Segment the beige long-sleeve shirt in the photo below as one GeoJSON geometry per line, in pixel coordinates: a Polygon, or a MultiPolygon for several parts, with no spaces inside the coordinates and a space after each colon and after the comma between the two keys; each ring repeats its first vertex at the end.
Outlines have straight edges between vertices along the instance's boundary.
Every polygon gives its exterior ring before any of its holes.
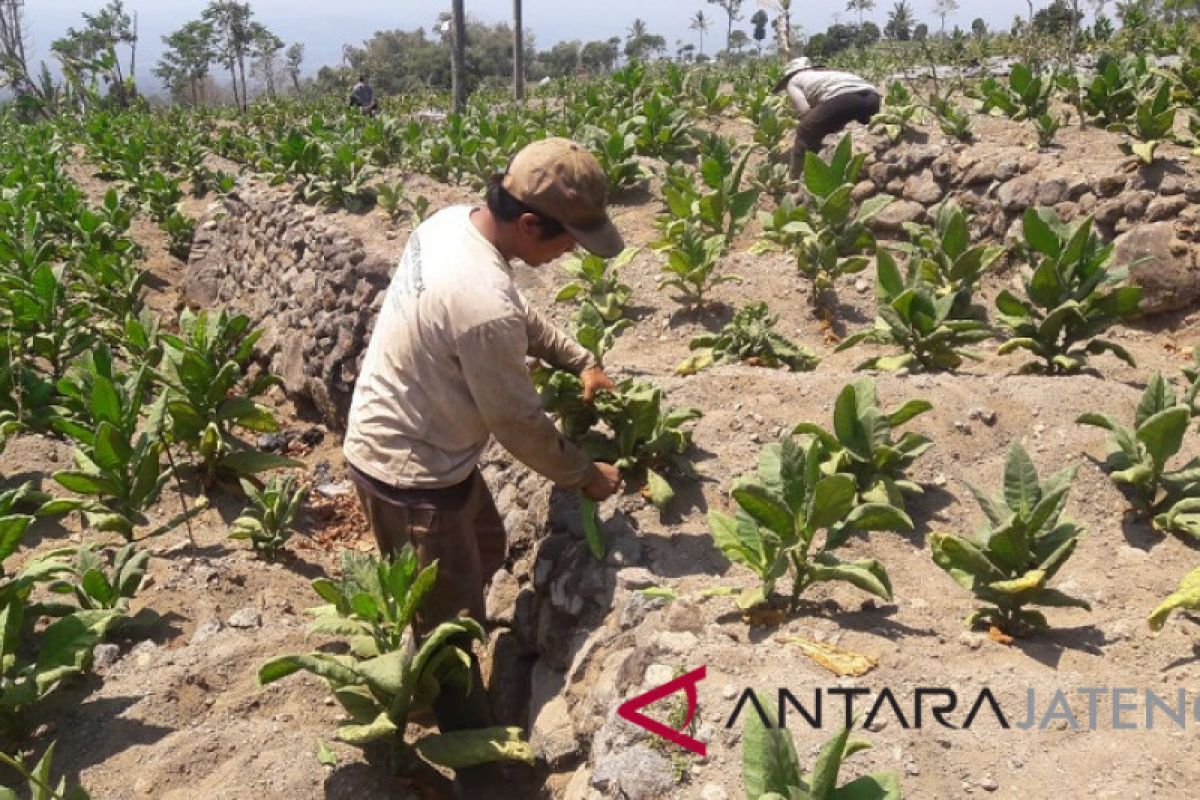
{"type": "Polygon", "coordinates": [[[581,487],[591,475],[592,463],[579,448],[564,439],[543,409],[526,367],[527,354],[576,373],[595,362],[590,353],[559,331],[531,306],[515,286],[508,263],[472,224],[469,206],[455,206],[436,213],[413,232],[382,303],[353,397],[343,450],[347,460],[362,472],[396,488],[434,488],[454,485],[469,477],[491,435],[526,465],[567,488],[581,487]]]}

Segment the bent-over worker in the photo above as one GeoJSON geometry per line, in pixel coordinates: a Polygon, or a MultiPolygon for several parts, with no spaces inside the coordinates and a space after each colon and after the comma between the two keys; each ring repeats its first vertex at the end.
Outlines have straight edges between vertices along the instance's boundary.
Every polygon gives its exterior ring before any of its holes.
{"type": "Polygon", "coordinates": [[[774,87],[774,91],[786,90],[799,118],[791,162],[791,177],[798,177],[803,172],[805,153],[810,150],[819,151],[826,136],[841,131],[851,120],[866,124],[880,111],[881,99],[879,91],[869,82],[854,74],[812,65],[809,59],[801,57],[788,62],[782,77],[774,87]]]}

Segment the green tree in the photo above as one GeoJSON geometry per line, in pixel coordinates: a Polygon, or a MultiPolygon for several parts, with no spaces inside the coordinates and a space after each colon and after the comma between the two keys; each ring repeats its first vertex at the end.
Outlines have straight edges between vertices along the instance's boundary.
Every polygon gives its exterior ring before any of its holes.
{"type": "Polygon", "coordinates": [[[213,36],[211,25],[201,20],[195,20],[184,24],[181,28],[167,36],[162,37],[166,48],[153,72],[161,79],[175,100],[187,98],[194,107],[202,103],[200,89],[203,81],[208,75],[215,53],[212,46],[213,36]]]}
{"type": "Polygon", "coordinates": [[[945,33],[945,23],[946,17],[957,13],[960,7],[957,0],[935,0],[933,6],[934,14],[940,18],[940,32],[944,37],[945,33]]]}
{"type": "Polygon", "coordinates": [[[137,37],[132,17],[125,10],[123,0],[111,0],[95,14],[82,13],[84,24],[81,29],[69,28],[64,36],[51,44],[51,49],[62,65],[65,76],[77,76],[82,83],[92,82],[98,76],[103,76],[110,88],[110,95],[120,107],[125,107],[136,93],[132,78],[137,37]],[[130,53],[130,73],[127,80],[121,65],[121,58],[117,48],[122,45],[128,46],[130,53]]]}
{"type": "Polygon", "coordinates": [[[900,41],[909,41],[912,37],[912,31],[914,24],[914,19],[911,7],[906,0],[898,0],[892,10],[888,12],[888,20],[883,32],[888,38],[900,41]]]}
{"type": "Polygon", "coordinates": [[[912,37],[914,41],[923,42],[927,40],[929,35],[929,26],[925,23],[920,23],[914,28],[912,37]]]}
{"type": "Polygon", "coordinates": [[[662,53],[666,48],[666,42],[664,36],[653,34],[645,34],[638,37],[629,39],[626,43],[624,53],[629,60],[642,60],[655,53],[662,53]]]}
{"type": "Polygon", "coordinates": [[[557,78],[573,74],[579,66],[581,53],[581,43],[577,40],[568,42],[561,42],[553,46],[550,50],[539,53],[537,57],[537,63],[542,73],[550,77],[557,78]]]}
{"type": "Polygon", "coordinates": [[[866,12],[873,11],[876,6],[876,0],[847,0],[846,9],[849,11],[857,11],[859,18],[859,27],[863,25],[865,20],[864,16],[866,12]]]}
{"type": "Polygon", "coordinates": [[[300,73],[305,53],[305,45],[301,42],[296,42],[289,46],[284,54],[285,64],[285,70],[291,80],[295,94],[299,94],[301,90],[300,81],[300,73]]]}
{"type": "Polygon", "coordinates": [[[1065,0],[1055,0],[1050,5],[1036,12],[1033,19],[1033,28],[1035,32],[1053,36],[1063,36],[1069,34],[1082,18],[1082,13],[1074,10],[1065,0]]]}
{"type": "Polygon", "coordinates": [[[988,34],[988,28],[986,22],[981,18],[977,18],[973,20],[971,27],[972,33],[976,39],[983,39],[988,34]]]}
{"type": "Polygon", "coordinates": [[[261,25],[256,25],[253,32],[252,47],[250,54],[253,60],[251,70],[253,75],[260,76],[264,81],[267,94],[270,98],[276,98],[276,86],[275,82],[279,67],[278,58],[285,45],[281,39],[261,25]]]}
{"type": "Polygon", "coordinates": [[[753,29],[753,39],[756,41],[760,54],[767,35],[767,26],[769,22],[769,18],[766,12],[760,7],[750,19],[753,29]]]}
{"type": "Polygon", "coordinates": [[[246,79],[246,62],[250,57],[258,29],[252,22],[253,13],[248,2],[242,3],[231,0],[212,0],[202,13],[201,19],[210,25],[214,36],[213,44],[217,59],[230,73],[233,86],[235,104],[244,111],[248,106],[246,79]]]}
{"type": "Polygon", "coordinates": [[[729,44],[729,50],[736,54],[740,54],[742,50],[749,44],[750,39],[744,31],[739,29],[732,32],[729,44]]]}
{"type": "Polygon", "coordinates": [[[583,67],[591,71],[599,71],[608,72],[612,70],[615,65],[620,53],[620,39],[615,37],[605,41],[591,41],[584,44],[580,54],[580,61],[583,67]]]}
{"type": "Polygon", "coordinates": [[[734,22],[741,19],[741,10],[744,0],[708,0],[709,4],[714,4],[720,7],[727,14],[727,48],[732,50],[733,26],[734,22]]]}
{"type": "Polygon", "coordinates": [[[703,46],[705,33],[710,29],[710,19],[704,14],[703,10],[698,10],[695,15],[690,21],[689,28],[698,32],[699,38],[699,54],[703,56],[704,52],[703,46]]]}

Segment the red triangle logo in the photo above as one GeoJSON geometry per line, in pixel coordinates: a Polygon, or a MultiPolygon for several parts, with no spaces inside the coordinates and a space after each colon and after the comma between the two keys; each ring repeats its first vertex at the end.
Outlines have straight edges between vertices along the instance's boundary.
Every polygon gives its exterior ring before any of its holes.
{"type": "Polygon", "coordinates": [[[622,718],[658,736],[676,744],[702,757],[707,755],[707,745],[683,733],[690,725],[695,715],[698,704],[697,684],[707,676],[707,666],[701,667],[627,701],[618,707],[617,712],[622,718]],[[681,730],[676,730],[641,713],[642,709],[681,690],[685,692],[688,703],[688,713],[681,730]]]}

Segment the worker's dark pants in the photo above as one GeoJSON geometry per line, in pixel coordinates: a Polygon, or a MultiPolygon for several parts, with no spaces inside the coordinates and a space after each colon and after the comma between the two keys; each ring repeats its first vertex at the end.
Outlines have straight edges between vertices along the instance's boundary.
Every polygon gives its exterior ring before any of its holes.
{"type": "Polygon", "coordinates": [[[798,125],[792,154],[791,171],[793,177],[799,177],[803,170],[805,154],[809,151],[819,152],[827,135],[841,131],[849,122],[856,121],[867,125],[880,110],[881,98],[875,91],[865,89],[857,92],[836,96],[818,104],[802,117],[798,125]]]}
{"type": "MultiPolygon", "coordinates": [[[[366,516],[381,553],[389,557],[411,543],[422,569],[437,560],[438,572],[435,585],[414,617],[413,630],[421,640],[440,624],[467,615],[483,625],[485,618],[485,585],[504,562],[506,541],[504,525],[481,474],[476,470],[462,483],[445,489],[423,490],[394,489],[348,466],[366,516]]],[[[468,637],[449,640],[471,655],[472,678],[470,691],[444,685],[432,708],[441,732],[489,727],[495,724],[478,662],[468,637]]],[[[456,776],[466,784],[478,776],[485,785],[495,780],[495,772],[486,766],[456,770],[456,776]]],[[[489,795],[476,794],[481,800],[489,795]]]]}

